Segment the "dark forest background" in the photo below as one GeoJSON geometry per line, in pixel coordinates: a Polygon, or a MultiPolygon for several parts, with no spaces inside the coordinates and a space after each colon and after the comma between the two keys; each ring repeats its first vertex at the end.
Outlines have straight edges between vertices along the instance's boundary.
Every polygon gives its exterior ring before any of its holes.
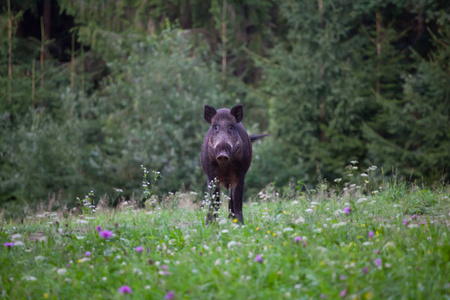
{"type": "Polygon", "coordinates": [[[250,133],[270,133],[270,137],[254,145],[254,158],[247,180],[247,198],[272,182],[279,188],[298,182],[312,186],[323,180],[333,183],[336,178],[343,178],[339,185],[355,179],[347,176],[349,161],[358,161],[359,172],[372,172],[377,165],[378,174],[401,177],[408,181],[430,185],[436,182],[448,182],[450,167],[450,0],[320,0],[308,1],[240,0],[6,0],[0,6],[0,206],[11,211],[20,210],[26,204],[32,206],[53,197],[70,204],[93,189],[97,195],[112,195],[121,188],[125,197],[139,196],[142,185],[141,164],[163,174],[157,185],[159,195],[183,189],[204,193],[205,178],[199,162],[200,146],[208,126],[202,117],[204,104],[230,108],[237,103],[244,103],[244,124],[250,133]]]}

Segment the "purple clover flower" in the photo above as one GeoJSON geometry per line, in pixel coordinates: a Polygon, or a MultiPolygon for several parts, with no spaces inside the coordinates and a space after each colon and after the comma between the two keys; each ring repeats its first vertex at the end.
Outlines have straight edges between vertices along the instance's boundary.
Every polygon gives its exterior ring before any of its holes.
{"type": "Polygon", "coordinates": [[[344,213],[346,214],[350,214],[351,210],[352,209],[348,206],[347,205],[344,209],[344,213]]]}
{"type": "Polygon", "coordinates": [[[256,255],[256,256],[254,260],[256,262],[262,263],[263,261],[262,256],[261,258],[261,254],[260,254],[256,255]]]}
{"type": "Polygon", "coordinates": [[[90,251],[86,251],[85,255],[86,257],[90,257],[91,253],[90,251]]]}
{"type": "Polygon", "coordinates": [[[174,299],[175,292],[173,291],[168,292],[165,296],[164,299],[168,299],[169,300],[174,299]]]}
{"type": "Polygon", "coordinates": [[[113,232],[108,230],[101,230],[103,231],[99,231],[99,236],[105,239],[106,239],[110,238],[114,236],[113,232]]]}
{"type": "Polygon", "coordinates": [[[145,249],[143,247],[139,246],[134,249],[139,253],[140,253],[145,249]]]}
{"type": "Polygon", "coordinates": [[[14,242],[5,242],[4,245],[6,247],[9,249],[13,246],[14,246],[14,242]]]}
{"type": "Polygon", "coordinates": [[[102,228],[101,229],[101,225],[98,225],[96,228],[97,231],[100,232],[102,228]]]}
{"type": "Polygon", "coordinates": [[[377,258],[376,260],[375,258],[375,262],[378,266],[379,267],[383,266],[382,265],[382,259],[381,258],[377,258]]]}
{"type": "Polygon", "coordinates": [[[66,264],[66,268],[69,268],[71,265],[70,264],[66,264]]]}
{"type": "Polygon", "coordinates": [[[340,293],[340,297],[345,297],[346,295],[346,290],[342,290],[340,293]]]}
{"type": "Polygon", "coordinates": [[[403,222],[403,225],[407,225],[408,221],[406,218],[403,222]]]}
{"type": "Polygon", "coordinates": [[[118,293],[125,294],[131,294],[132,292],[131,288],[129,286],[123,285],[125,286],[120,287],[118,291],[120,292],[118,293]]]}
{"type": "Polygon", "coordinates": [[[362,274],[364,275],[367,274],[368,270],[367,266],[366,268],[365,266],[362,270],[362,274]]]}
{"type": "Polygon", "coordinates": [[[300,236],[296,236],[298,237],[295,237],[295,242],[298,244],[302,239],[300,236]]]}
{"type": "Polygon", "coordinates": [[[373,231],[369,231],[368,236],[370,238],[372,238],[374,236],[374,232],[373,231]]]}
{"type": "Polygon", "coordinates": [[[168,266],[166,265],[161,265],[161,269],[164,270],[168,270],[168,266]]]}

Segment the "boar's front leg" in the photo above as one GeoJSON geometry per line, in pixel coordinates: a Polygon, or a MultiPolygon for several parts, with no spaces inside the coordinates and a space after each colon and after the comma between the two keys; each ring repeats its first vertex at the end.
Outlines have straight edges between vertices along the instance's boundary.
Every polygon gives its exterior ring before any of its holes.
{"type": "Polygon", "coordinates": [[[215,180],[210,180],[208,183],[208,187],[210,194],[210,199],[211,203],[209,204],[209,208],[207,218],[207,223],[210,224],[217,220],[218,214],[217,214],[220,208],[220,188],[219,183],[214,181],[215,180]],[[211,191],[214,190],[212,194],[211,191]]]}
{"type": "Polygon", "coordinates": [[[243,213],[242,212],[243,201],[244,181],[244,177],[242,177],[239,181],[235,188],[231,190],[231,199],[229,205],[230,206],[232,206],[231,212],[230,216],[232,213],[236,219],[243,225],[244,225],[243,213]]]}

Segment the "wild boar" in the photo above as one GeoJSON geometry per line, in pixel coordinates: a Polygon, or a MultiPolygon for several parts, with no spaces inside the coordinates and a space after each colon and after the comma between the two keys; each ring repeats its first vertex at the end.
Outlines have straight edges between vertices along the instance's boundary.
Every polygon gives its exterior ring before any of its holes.
{"type": "MultiPolygon", "coordinates": [[[[244,221],[242,210],[245,177],[251,163],[252,157],[252,142],[268,135],[248,135],[246,130],[241,122],[244,115],[243,110],[243,106],[240,104],[235,106],[230,110],[226,108],[222,108],[218,110],[209,105],[205,105],[204,112],[204,119],[211,125],[204,139],[201,151],[201,163],[204,171],[207,175],[208,183],[217,179],[217,182],[214,193],[215,196],[213,206],[216,212],[220,204],[220,185],[228,189],[230,193],[229,210],[229,218],[235,218],[243,225],[244,221]]],[[[208,216],[208,221],[212,221],[213,217],[210,212],[208,216]]]]}

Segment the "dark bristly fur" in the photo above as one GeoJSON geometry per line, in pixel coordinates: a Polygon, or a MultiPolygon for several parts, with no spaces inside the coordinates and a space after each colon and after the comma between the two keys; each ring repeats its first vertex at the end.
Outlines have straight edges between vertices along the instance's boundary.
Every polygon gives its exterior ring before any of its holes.
{"type": "MultiPolygon", "coordinates": [[[[215,189],[214,210],[217,211],[220,201],[220,185],[230,190],[230,199],[229,204],[230,218],[235,218],[242,224],[244,224],[242,209],[242,204],[245,176],[250,166],[252,157],[252,142],[260,139],[268,135],[253,135],[249,136],[245,128],[241,122],[243,118],[243,109],[242,105],[236,105],[231,110],[223,108],[216,111],[212,106],[205,105],[204,114],[205,120],[212,125],[207,133],[203,142],[201,154],[201,163],[209,182],[217,179],[218,183],[215,189]]],[[[208,221],[212,221],[213,216],[208,214],[208,221]]]]}

